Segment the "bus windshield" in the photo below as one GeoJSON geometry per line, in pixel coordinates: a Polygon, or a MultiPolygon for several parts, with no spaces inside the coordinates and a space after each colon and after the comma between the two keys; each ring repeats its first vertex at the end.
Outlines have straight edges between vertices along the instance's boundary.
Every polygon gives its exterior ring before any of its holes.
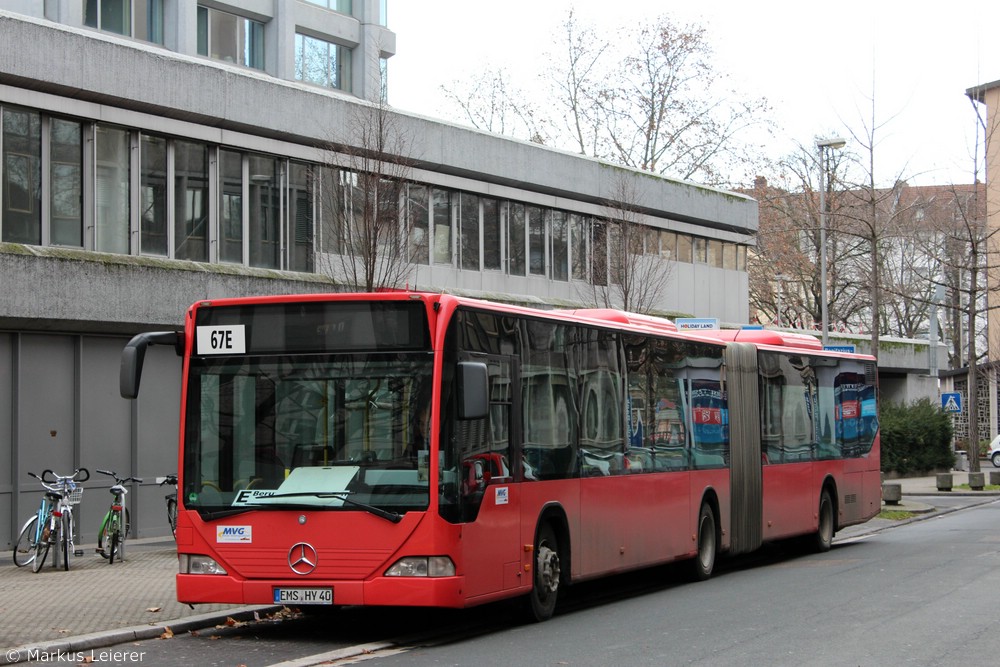
{"type": "Polygon", "coordinates": [[[210,513],[258,509],[301,508],[398,513],[427,507],[429,496],[427,466],[427,429],[433,355],[429,352],[360,352],[349,354],[313,354],[289,356],[192,357],[189,374],[184,443],[184,506],[210,513]]]}

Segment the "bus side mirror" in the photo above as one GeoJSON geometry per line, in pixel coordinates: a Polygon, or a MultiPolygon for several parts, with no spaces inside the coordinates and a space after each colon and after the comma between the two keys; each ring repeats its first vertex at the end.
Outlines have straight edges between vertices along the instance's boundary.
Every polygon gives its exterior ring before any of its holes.
{"type": "Polygon", "coordinates": [[[120,371],[120,392],[122,397],[126,399],[133,399],[137,398],[146,348],[152,344],[172,345],[179,356],[183,355],[184,338],[182,332],[145,332],[137,335],[132,338],[122,351],[120,371]]]}
{"type": "Polygon", "coordinates": [[[465,420],[482,419],[488,415],[488,375],[487,364],[480,362],[464,361],[457,364],[458,419],[465,420]]]}

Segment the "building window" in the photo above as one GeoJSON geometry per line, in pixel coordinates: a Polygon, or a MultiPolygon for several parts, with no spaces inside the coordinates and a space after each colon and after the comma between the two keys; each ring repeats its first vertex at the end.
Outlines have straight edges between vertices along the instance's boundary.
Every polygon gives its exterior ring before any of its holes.
{"type": "Polygon", "coordinates": [[[306,2],[342,13],[349,15],[353,13],[353,4],[352,0],[306,0],[306,2]]]}
{"type": "Polygon", "coordinates": [[[163,0],[84,0],[84,22],[86,26],[159,44],[163,44],[163,0]]]}
{"type": "Polygon", "coordinates": [[[525,204],[510,202],[508,206],[508,220],[507,224],[508,238],[508,272],[512,275],[525,276],[525,246],[526,242],[525,231],[525,204]]]}
{"type": "Polygon", "coordinates": [[[51,119],[50,131],[50,242],[55,245],[82,247],[83,243],[82,226],[82,199],[83,187],[82,164],[82,123],[60,119],[51,119]]]}
{"type": "Polygon", "coordinates": [[[98,125],[96,132],[95,145],[96,155],[96,225],[95,250],[123,254],[129,254],[130,196],[130,134],[128,130],[98,125]]]}
{"type": "Polygon", "coordinates": [[[692,245],[693,259],[694,263],[707,263],[708,259],[707,252],[707,239],[697,237],[692,238],[692,245]]]}
{"type": "Polygon", "coordinates": [[[732,270],[736,270],[737,266],[737,245],[730,243],[723,243],[723,268],[732,270]]]}
{"type": "Polygon", "coordinates": [[[677,256],[677,234],[669,231],[659,231],[660,256],[665,259],[675,259],[677,256]]]}
{"type": "Polygon", "coordinates": [[[243,154],[235,151],[219,149],[219,234],[221,241],[219,260],[223,262],[242,264],[244,260],[244,222],[243,218],[244,186],[243,154]]]}
{"type": "Polygon", "coordinates": [[[526,210],[528,218],[529,244],[529,265],[531,274],[542,276],[546,275],[545,248],[545,212],[541,207],[529,206],[526,210]]]}
{"type": "Polygon", "coordinates": [[[287,199],[290,243],[289,270],[310,273],[314,267],[313,234],[313,181],[309,165],[303,163],[291,162],[288,169],[288,192],[287,199]]]}
{"type": "Polygon", "coordinates": [[[208,248],[209,244],[208,226],[209,222],[208,193],[208,153],[207,146],[197,143],[178,141],[175,145],[174,186],[175,258],[204,262],[209,260],[208,248]]]}
{"type": "Polygon", "coordinates": [[[264,69],[264,27],[262,23],[210,8],[199,6],[197,16],[198,55],[206,56],[219,60],[258,69],[264,69]]]}
{"type": "Polygon", "coordinates": [[[718,240],[707,240],[707,263],[714,268],[723,268],[722,242],[718,240]]]}
{"type": "Polygon", "coordinates": [[[351,91],[351,52],[349,48],[319,39],[297,33],[295,37],[295,76],[297,80],[330,88],[351,91]]]}
{"type": "Polygon", "coordinates": [[[691,263],[693,260],[693,238],[683,234],[677,234],[676,261],[680,262],[691,263]]]}
{"type": "Polygon", "coordinates": [[[413,263],[425,265],[429,264],[429,210],[428,206],[429,196],[428,188],[424,185],[410,184],[407,190],[407,201],[406,216],[410,245],[410,258],[413,263]]]}
{"type": "Polygon", "coordinates": [[[2,241],[41,245],[41,119],[39,113],[5,108],[2,117],[2,134],[0,140],[3,150],[3,190],[0,194],[0,199],[3,203],[2,230],[2,241]]]}
{"type": "Polygon", "coordinates": [[[554,280],[567,281],[569,273],[568,264],[568,233],[566,212],[561,211],[551,211],[551,259],[552,267],[551,278],[554,280]]]}
{"type": "Polygon", "coordinates": [[[479,198],[475,195],[461,192],[460,197],[460,264],[462,269],[476,271],[480,271],[480,231],[479,198]]]}
{"type": "Polygon", "coordinates": [[[591,243],[592,252],[591,265],[591,269],[592,283],[595,285],[604,286],[608,285],[608,272],[609,266],[608,257],[607,224],[604,222],[595,221],[592,226],[591,243]]]}
{"type": "Polygon", "coordinates": [[[569,225],[572,255],[572,277],[576,280],[587,280],[587,264],[588,260],[587,247],[587,219],[578,214],[569,214],[569,225]]]}
{"type": "Polygon", "coordinates": [[[433,243],[435,264],[452,265],[452,228],[451,195],[450,191],[439,189],[433,189],[431,196],[434,230],[433,243]]]}
{"type": "Polygon", "coordinates": [[[483,216],[483,256],[484,270],[500,270],[502,266],[502,232],[500,214],[500,203],[497,199],[482,198],[483,216]]]}
{"type": "Polygon", "coordinates": [[[164,256],[168,255],[167,218],[167,140],[162,137],[142,135],[140,146],[140,253],[164,256]]]}
{"type": "Polygon", "coordinates": [[[277,159],[265,156],[250,156],[249,207],[250,239],[250,266],[280,269],[280,198],[279,177],[277,159]]]}

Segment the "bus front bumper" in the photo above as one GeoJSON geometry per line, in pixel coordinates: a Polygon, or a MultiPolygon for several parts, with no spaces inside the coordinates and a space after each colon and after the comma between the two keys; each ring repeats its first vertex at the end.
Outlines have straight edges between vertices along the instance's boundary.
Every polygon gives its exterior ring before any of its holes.
{"type": "Polygon", "coordinates": [[[276,590],[296,590],[299,598],[322,599],[327,588],[331,590],[332,606],[418,606],[460,608],[467,605],[463,593],[463,577],[379,577],[364,581],[283,579],[265,580],[243,580],[228,575],[178,574],[176,578],[177,600],[186,604],[276,604],[276,590]],[[311,590],[317,593],[303,596],[303,590],[311,590]]]}

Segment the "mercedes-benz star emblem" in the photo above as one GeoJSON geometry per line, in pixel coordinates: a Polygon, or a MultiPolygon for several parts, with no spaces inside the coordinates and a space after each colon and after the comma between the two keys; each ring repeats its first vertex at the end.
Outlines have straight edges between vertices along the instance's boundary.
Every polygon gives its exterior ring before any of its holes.
{"type": "Polygon", "coordinates": [[[318,563],[318,558],[317,553],[314,547],[307,543],[301,542],[292,546],[288,554],[288,563],[291,570],[298,575],[308,575],[314,570],[318,563]]]}

